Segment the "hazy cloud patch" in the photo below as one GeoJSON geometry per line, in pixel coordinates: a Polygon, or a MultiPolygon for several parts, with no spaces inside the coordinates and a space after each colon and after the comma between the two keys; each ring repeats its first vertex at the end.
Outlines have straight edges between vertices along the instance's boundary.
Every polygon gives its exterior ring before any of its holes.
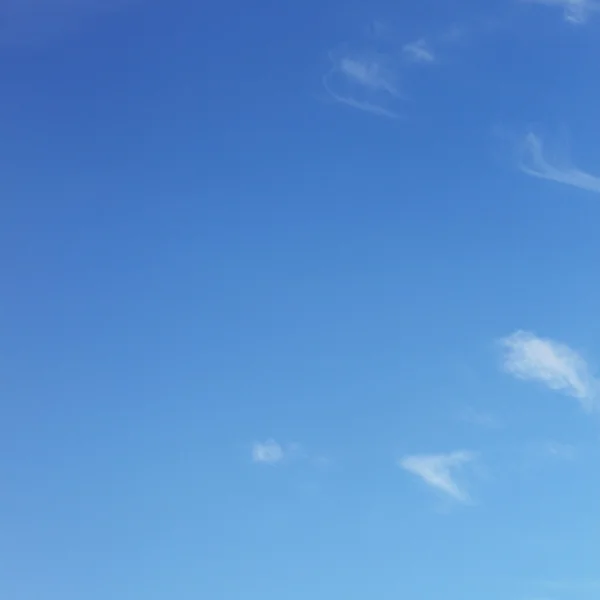
{"type": "Polygon", "coordinates": [[[464,467],[475,460],[475,454],[467,451],[457,451],[446,454],[425,454],[405,456],[399,461],[399,465],[408,472],[418,477],[429,486],[442,493],[462,503],[467,503],[471,500],[469,494],[463,485],[459,483],[457,475],[464,467]]]}
{"type": "Polygon", "coordinates": [[[547,156],[542,138],[530,131],[519,145],[519,167],[522,172],[531,176],[556,182],[593,192],[600,193],[600,177],[577,168],[563,161],[553,160],[547,156]]]}
{"type": "Polygon", "coordinates": [[[520,330],[500,340],[500,344],[503,354],[503,367],[506,372],[518,379],[538,382],[550,389],[572,397],[578,400],[582,408],[587,412],[591,412],[597,408],[599,381],[591,374],[588,364],[580,354],[565,344],[546,338],[541,338],[530,332],[520,330]]]}

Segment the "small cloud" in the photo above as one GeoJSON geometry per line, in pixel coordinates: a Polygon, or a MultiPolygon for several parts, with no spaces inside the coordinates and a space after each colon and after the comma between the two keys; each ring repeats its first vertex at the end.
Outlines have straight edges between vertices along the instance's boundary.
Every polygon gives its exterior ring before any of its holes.
{"type": "Polygon", "coordinates": [[[252,445],[252,449],[251,453],[253,462],[272,465],[284,463],[288,464],[292,462],[301,462],[318,467],[328,466],[332,461],[327,457],[319,455],[313,455],[306,450],[303,445],[294,442],[283,445],[277,442],[273,439],[269,439],[263,442],[256,442],[252,445]]]}
{"type": "Polygon", "coordinates": [[[396,28],[386,21],[372,21],[363,31],[363,42],[351,47],[343,46],[330,54],[331,67],[323,78],[323,85],[328,95],[337,102],[379,116],[395,119],[401,117],[399,102],[405,99],[403,87],[403,76],[409,68],[409,63],[423,65],[437,63],[437,55],[433,47],[453,45],[464,37],[466,28],[455,26],[436,35],[429,35],[408,43],[402,39],[396,28]]]}
{"type": "Polygon", "coordinates": [[[594,192],[600,193],[600,177],[586,172],[569,165],[560,165],[545,156],[543,142],[538,136],[530,132],[525,137],[521,146],[521,158],[518,166],[522,172],[535,177],[549,180],[594,192]]]}
{"type": "Polygon", "coordinates": [[[281,463],[284,459],[284,451],[281,445],[273,440],[270,439],[264,442],[255,442],[252,447],[252,459],[254,463],[273,464],[281,463]]]}
{"type": "Polygon", "coordinates": [[[393,73],[385,67],[383,63],[374,58],[370,59],[364,58],[355,58],[345,57],[340,60],[339,67],[341,72],[350,80],[358,84],[366,87],[374,91],[381,91],[386,92],[394,96],[398,96],[393,73]]]}
{"type": "Polygon", "coordinates": [[[324,86],[329,95],[335,100],[346,105],[380,116],[391,118],[399,118],[394,105],[401,96],[398,85],[398,74],[388,57],[377,53],[368,54],[354,53],[333,54],[330,57],[333,66],[323,79],[324,86]]]}
{"type": "Polygon", "coordinates": [[[565,20],[573,24],[584,24],[588,19],[590,14],[600,10],[600,4],[594,0],[525,0],[523,1],[554,7],[562,8],[565,20]]]}
{"type": "Polygon", "coordinates": [[[435,62],[435,55],[432,48],[428,44],[425,39],[422,38],[414,42],[404,45],[403,50],[405,56],[409,61],[419,63],[431,63],[435,62]]]}
{"type": "Polygon", "coordinates": [[[524,331],[518,331],[500,340],[503,351],[503,366],[506,372],[519,379],[540,382],[550,389],[561,392],[578,400],[582,408],[587,412],[591,412],[597,408],[597,401],[598,381],[591,375],[586,361],[575,351],[568,346],[552,340],[538,337],[532,333],[524,331]]]}
{"type": "Polygon", "coordinates": [[[428,485],[460,502],[467,503],[471,500],[467,491],[455,480],[455,472],[474,460],[475,454],[464,451],[456,451],[448,454],[420,455],[413,455],[402,458],[399,463],[403,469],[419,477],[428,485]]]}

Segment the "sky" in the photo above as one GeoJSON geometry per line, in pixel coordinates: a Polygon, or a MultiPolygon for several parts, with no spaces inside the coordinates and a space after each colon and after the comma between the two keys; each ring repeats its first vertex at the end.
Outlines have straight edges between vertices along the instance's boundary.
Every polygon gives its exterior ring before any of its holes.
{"type": "Polygon", "coordinates": [[[307,600],[590,600],[600,593],[600,334],[597,265],[600,254],[600,147],[598,143],[600,4],[594,0],[467,0],[406,2],[341,0],[193,2],[189,0],[0,0],[0,547],[0,597],[12,600],[307,600]]]}

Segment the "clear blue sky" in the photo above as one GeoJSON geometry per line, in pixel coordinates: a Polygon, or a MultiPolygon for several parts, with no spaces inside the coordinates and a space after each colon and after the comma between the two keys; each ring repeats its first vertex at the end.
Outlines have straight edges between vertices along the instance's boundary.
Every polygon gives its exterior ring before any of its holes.
{"type": "Polygon", "coordinates": [[[0,598],[8,600],[400,600],[590,600],[600,593],[599,370],[600,146],[598,142],[600,15],[594,0],[373,2],[329,0],[293,2],[115,0],[102,10],[91,0],[5,0],[0,3],[0,548],[0,598]]]}

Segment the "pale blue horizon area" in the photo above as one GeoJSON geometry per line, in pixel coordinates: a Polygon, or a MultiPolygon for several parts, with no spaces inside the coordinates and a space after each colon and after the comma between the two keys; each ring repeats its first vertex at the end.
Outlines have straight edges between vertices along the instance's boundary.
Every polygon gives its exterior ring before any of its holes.
{"type": "Polygon", "coordinates": [[[590,0],[420,2],[195,3],[158,1],[112,2],[109,10],[96,10],[92,1],[32,0],[29,5],[9,0],[0,9],[0,236],[3,289],[0,315],[0,598],[8,600],[401,600],[589,600],[600,591],[599,379],[600,146],[598,140],[600,13],[590,0]]]}

